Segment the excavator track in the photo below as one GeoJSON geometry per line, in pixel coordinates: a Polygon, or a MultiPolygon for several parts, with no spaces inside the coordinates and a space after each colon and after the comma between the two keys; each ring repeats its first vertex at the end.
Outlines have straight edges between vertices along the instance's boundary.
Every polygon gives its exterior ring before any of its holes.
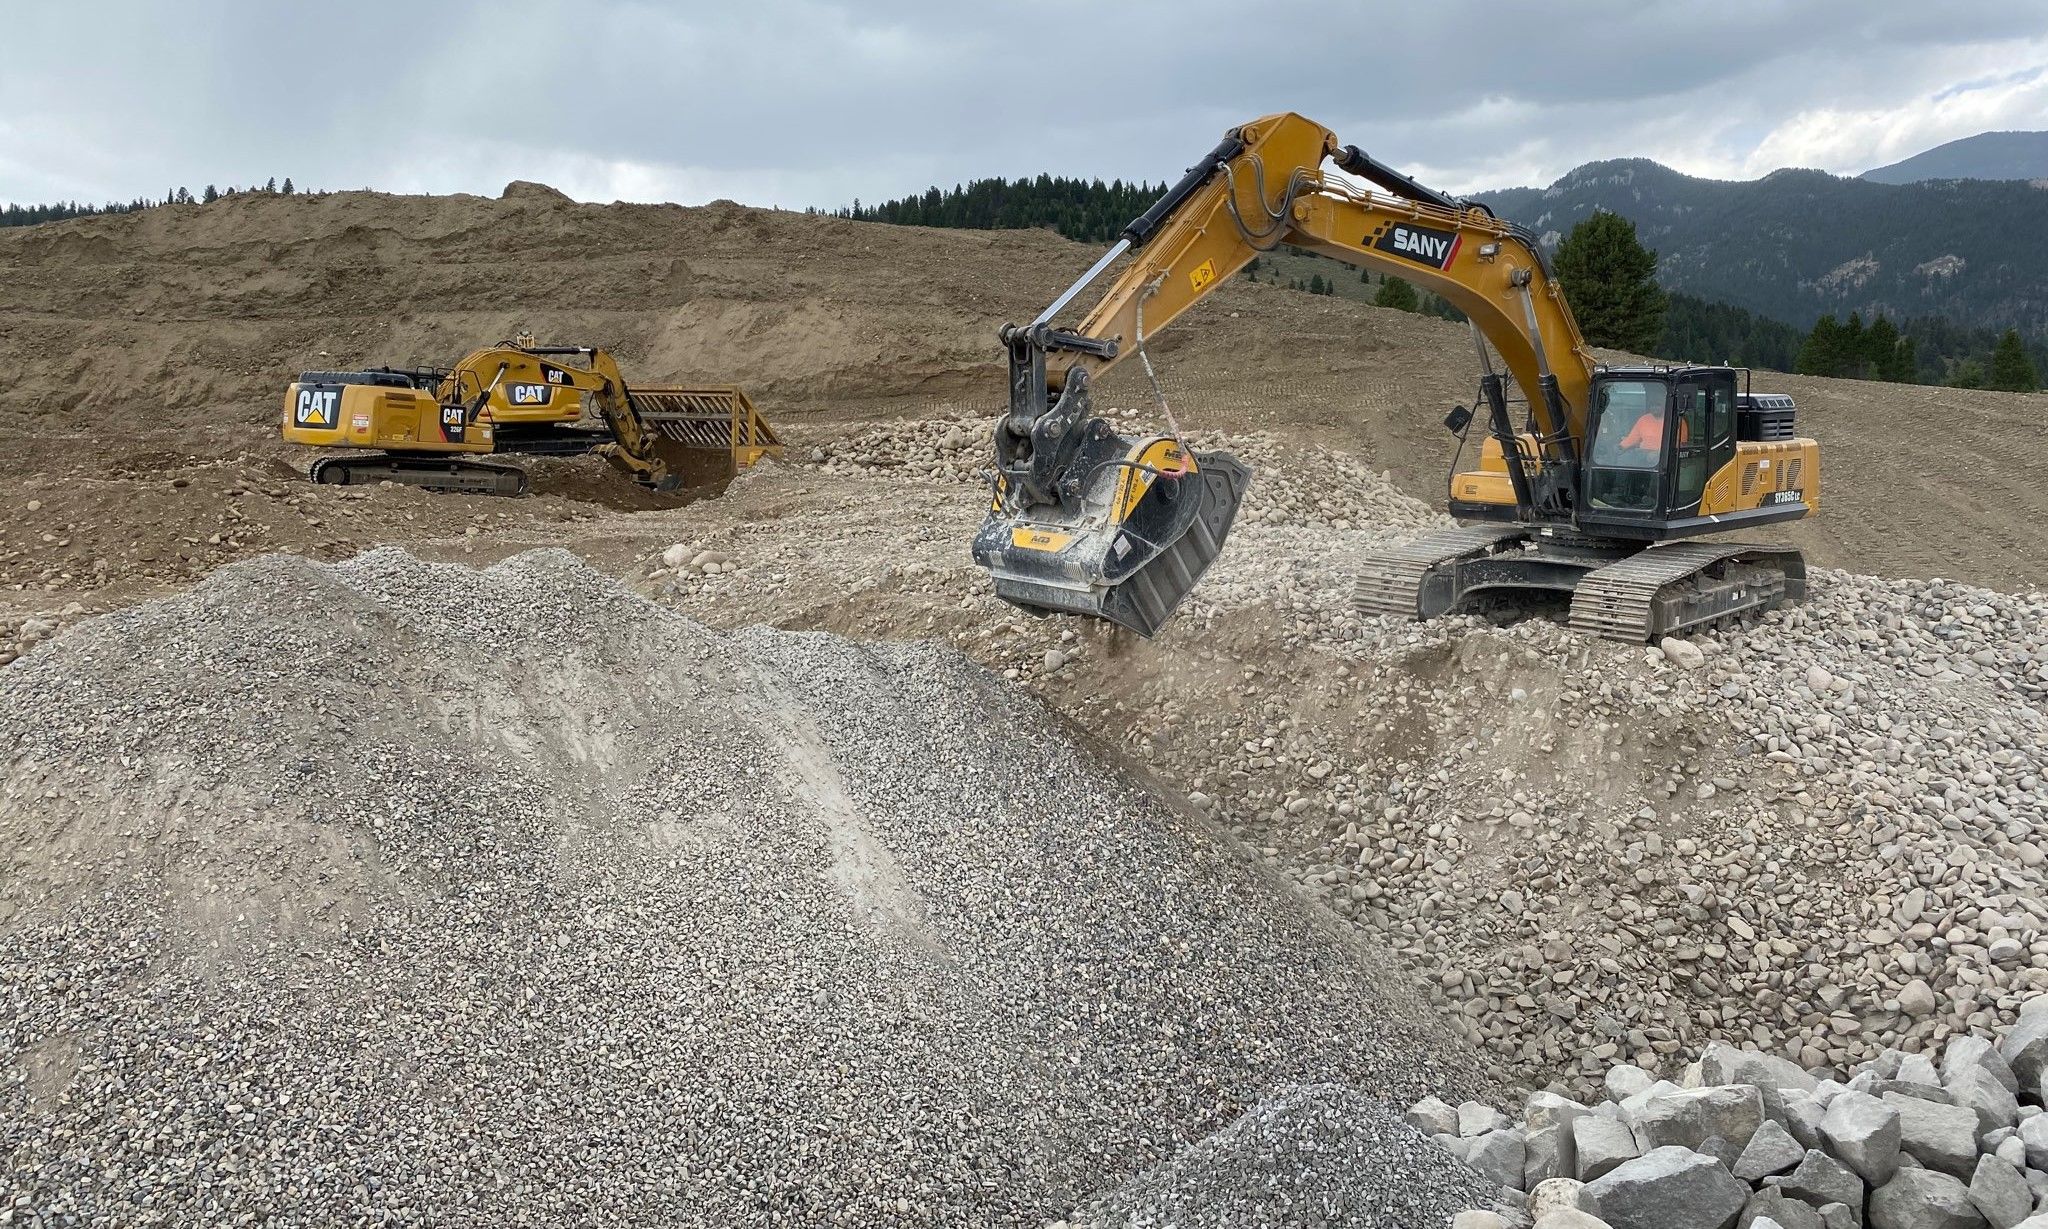
{"type": "Polygon", "coordinates": [[[1353,588],[1353,605],[1362,613],[1417,619],[1433,617],[1444,611],[1424,608],[1425,586],[1444,566],[1491,554],[1512,541],[1525,540],[1531,532],[1523,526],[1468,526],[1426,534],[1375,554],[1367,560],[1353,588]]]}
{"type": "Polygon", "coordinates": [[[442,457],[405,457],[386,455],[322,458],[313,464],[309,476],[316,483],[334,485],[363,485],[387,481],[436,491],[514,497],[525,494],[530,483],[524,470],[511,466],[442,457]]]}
{"type": "Polygon", "coordinates": [[[1651,548],[1586,574],[1574,589],[1568,623],[1574,630],[1606,638],[1641,643],[1742,614],[1762,611],[1805,598],[1805,559],[1797,549],[1756,544],[1691,542],[1651,548]]]}

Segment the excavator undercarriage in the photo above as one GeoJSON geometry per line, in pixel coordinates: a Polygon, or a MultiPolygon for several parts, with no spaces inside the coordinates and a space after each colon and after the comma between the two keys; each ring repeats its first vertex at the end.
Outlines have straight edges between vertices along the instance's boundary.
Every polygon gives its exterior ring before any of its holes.
{"type": "Polygon", "coordinates": [[[1367,557],[1353,589],[1354,606],[1364,613],[1426,620],[1448,614],[1484,594],[1550,592],[1570,595],[1568,625],[1585,634],[1634,642],[1651,641],[1805,598],[1805,564],[1797,549],[1756,544],[1685,542],[1659,546],[1520,526],[1482,525],[1431,532],[1367,557]]]}

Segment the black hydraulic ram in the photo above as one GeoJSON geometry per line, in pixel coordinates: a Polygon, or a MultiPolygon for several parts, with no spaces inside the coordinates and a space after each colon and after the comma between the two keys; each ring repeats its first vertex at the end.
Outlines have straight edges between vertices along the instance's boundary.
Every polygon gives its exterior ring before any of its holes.
{"type": "Polygon", "coordinates": [[[1358,176],[1398,196],[1461,213],[1465,207],[1463,202],[1419,183],[1410,177],[1372,158],[1354,145],[1347,145],[1334,156],[1333,161],[1339,169],[1358,176]]]}

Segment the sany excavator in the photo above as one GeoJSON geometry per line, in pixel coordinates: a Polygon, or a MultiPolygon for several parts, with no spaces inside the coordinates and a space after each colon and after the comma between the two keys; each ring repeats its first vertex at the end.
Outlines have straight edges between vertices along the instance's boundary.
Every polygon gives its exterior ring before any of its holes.
{"type": "Polygon", "coordinates": [[[286,441],[322,448],[374,451],[321,458],[309,472],[316,482],[343,484],[392,481],[450,491],[520,496],[529,487],[526,473],[517,467],[475,460],[475,456],[513,453],[555,455],[600,451],[641,485],[659,491],[714,485],[766,455],[780,455],[781,443],[744,393],[736,388],[628,387],[609,351],[587,346],[541,346],[526,336],[472,352],[453,367],[304,372],[286,389],[282,432],[286,441]],[[582,426],[587,402],[596,409],[602,423],[582,426]]]}
{"type": "Polygon", "coordinates": [[[1278,114],[1235,128],[1036,320],[1000,331],[1009,355],[1009,405],[995,432],[994,503],[972,547],[1001,597],[1029,611],[1097,616],[1151,637],[1162,627],[1220,551],[1252,475],[1227,452],[1189,453],[1178,434],[1124,438],[1090,410],[1091,385],[1259,254],[1283,243],[1409,281],[1455,305],[1469,317],[1480,357],[1479,413],[1459,406],[1444,421],[1463,441],[1476,421],[1486,424],[1477,467],[1452,472],[1448,510],[1465,526],[1427,534],[1368,559],[1354,596],[1363,611],[1428,619],[1489,591],[1569,592],[1571,626],[1606,637],[1641,641],[1804,597],[1805,563],[1794,548],[1703,540],[1731,530],[1807,517],[1818,505],[1818,445],[1794,436],[1791,398],[1747,393],[1745,374],[1724,366],[1600,367],[1591,354],[1533,236],[1483,207],[1426,188],[1297,114],[1278,114]],[[1132,259],[1077,328],[1056,327],[1055,315],[1126,254],[1132,259]],[[1324,169],[1325,162],[1372,185],[1371,191],[1324,169]],[[1525,411],[1518,426],[1510,380],[1525,411]]]}

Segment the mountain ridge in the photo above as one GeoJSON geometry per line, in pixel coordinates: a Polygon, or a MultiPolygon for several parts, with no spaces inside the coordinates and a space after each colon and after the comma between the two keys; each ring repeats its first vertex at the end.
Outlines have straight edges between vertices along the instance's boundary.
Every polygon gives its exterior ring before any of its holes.
{"type": "Polygon", "coordinates": [[[1479,193],[1472,198],[1532,230],[1549,249],[1580,220],[1602,208],[1628,217],[1659,258],[1658,280],[1666,287],[1737,306],[1805,329],[1823,313],[1945,318],[1971,326],[2019,329],[2032,337],[2048,336],[2048,253],[2012,238],[2048,227],[2048,189],[2022,180],[1948,180],[1892,185],[1802,168],[1783,168],[1754,181],[1715,180],[1691,176],[1644,157],[1582,163],[1545,188],[1512,188],[1479,193]]]}
{"type": "Polygon", "coordinates": [[[1863,172],[1859,179],[1895,185],[1941,179],[2016,180],[2048,179],[2048,131],[2006,130],[1985,132],[1940,144],[1904,159],[1863,172]]]}

